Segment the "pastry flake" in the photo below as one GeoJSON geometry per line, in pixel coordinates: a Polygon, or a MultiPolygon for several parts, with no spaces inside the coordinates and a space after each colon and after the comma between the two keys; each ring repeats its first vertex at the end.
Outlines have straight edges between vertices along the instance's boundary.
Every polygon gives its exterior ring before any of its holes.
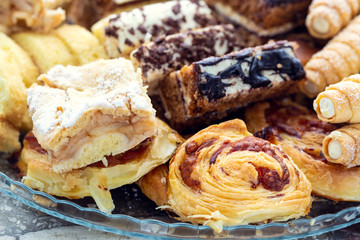
{"type": "Polygon", "coordinates": [[[39,79],[45,82],[46,86],[34,85],[28,90],[28,101],[29,111],[32,117],[34,125],[34,134],[42,147],[49,153],[52,166],[55,172],[64,172],[86,166],[92,163],[104,160],[104,156],[119,154],[134,147],[147,138],[151,137],[156,133],[155,126],[155,111],[152,107],[150,100],[146,94],[146,89],[142,86],[140,71],[135,72],[131,62],[122,58],[111,60],[102,60],[79,67],[71,66],[66,67],[59,65],[51,69],[48,73],[41,75],[39,79]]]}

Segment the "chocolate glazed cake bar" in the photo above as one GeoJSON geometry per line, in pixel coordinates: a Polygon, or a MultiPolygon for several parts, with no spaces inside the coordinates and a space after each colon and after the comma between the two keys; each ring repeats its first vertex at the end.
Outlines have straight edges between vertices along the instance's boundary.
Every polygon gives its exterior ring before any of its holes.
{"type": "Polygon", "coordinates": [[[229,112],[233,111],[250,103],[273,97],[279,97],[289,93],[290,88],[294,86],[297,80],[301,80],[305,77],[305,73],[301,63],[296,57],[291,43],[284,41],[278,41],[254,48],[249,48],[220,57],[211,57],[184,67],[179,71],[171,73],[160,85],[161,96],[166,111],[165,115],[173,126],[181,131],[195,124],[208,123],[227,116],[229,112]]]}
{"type": "Polygon", "coordinates": [[[167,74],[173,71],[178,70],[185,65],[205,58],[211,56],[223,56],[223,55],[240,49],[240,43],[237,43],[235,35],[233,25],[217,25],[200,29],[192,30],[182,33],[175,34],[164,37],[157,38],[152,42],[141,45],[137,50],[133,51],[130,58],[136,68],[140,67],[143,75],[143,81],[145,84],[150,86],[149,93],[158,86],[159,81],[163,80],[167,74]]]}
{"type": "Polygon", "coordinates": [[[265,43],[270,39],[290,31],[304,24],[306,16],[311,0],[244,0],[240,1],[236,0],[205,0],[214,10],[214,11],[222,21],[232,23],[238,28],[239,34],[247,43],[247,46],[254,46],[265,43]]]}

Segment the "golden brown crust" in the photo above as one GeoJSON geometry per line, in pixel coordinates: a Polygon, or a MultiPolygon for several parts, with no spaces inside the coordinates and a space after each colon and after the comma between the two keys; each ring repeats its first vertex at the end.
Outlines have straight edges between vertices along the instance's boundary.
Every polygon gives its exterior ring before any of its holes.
{"type": "Polygon", "coordinates": [[[311,204],[310,185],[305,176],[280,149],[272,145],[267,141],[252,136],[247,130],[243,121],[237,119],[210,126],[197,133],[182,144],[170,162],[169,167],[168,194],[168,208],[179,216],[179,220],[211,226],[216,232],[221,232],[223,226],[228,226],[266,221],[270,220],[279,221],[302,216],[308,212],[311,204]],[[271,175],[271,181],[266,179],[271,175]]]}
{"type": "Polygon", "coordinates": [[[325,87],[340,81],[345,77],[358,73],[360,70],[360,31],[358,30],[360,25],[360,16],[354,18],[346,28],[338,34],[320,51],[312,56],[309,62],[304,67],[307,75],[306,80],[301,85],[301,90],[310,97],[316,97],[318,93],[322,92],[325,88],[325,87]]]}
{"type": "Polygon", "coordinates": [[[358,96],[360,89],[360,74],[356,74],[349,77],[345,78],[341,81],[326,88],[326,90],[320,93],[317,97],[314,102],[314,109],[321,120],[333,123],[342,123],[346,122],[353,123],[360,123],[360,100],[358,96]]]}
{"type": "Polygon", "coordinates": [[[358,14],[360,9],[360,2],[357,0],[313,0],[309,8],[309,12],[306,19],[306,25],[308,29],[310,34],[314,37],[322,39],[327,39],[332,37],[337,34],[340,30],[348,24],[352,18],[358,14]]]}
{"type": "Polygon", "coordinates": [[[350,201],[360,201],[360,168],[356,167],[349,169],[342,165],[329,163],[324,158],[321,153],[323,139],[336,127],[318,120],[315,114],[309,110],[295,103],[288,101],[272,103],[265,102],[257,104],[247,109],[246,114],[246,121],[250,130],[253,132],[263,131],[266,126],[274,127],[275,124],[269,124],[269,117],[271,113],[280,121],[286,119],[286,124],[290,127],[284,133],[284,126],[275,126],[278,134],[271,134],[271,129],[267,128],[261,135],[272,138],[274,143],[282,148],[281,149],[291,157],[295,163],[305,174],[311,183],[314,194],[335,200],[350,201]],[[280,114],[282,110],[274,112],[276,108],[285,110],[290,108],[295,110],[285,114],[280,114]],[[306,127],[302,126],[300,123],[311,123],[306,127]],[[299,134],[297,137],[296,132],[299,134]]]}
{"type": "Polygon", "coordinates": [[[101,211],[109,213],[113,210],[114,206],[109,190],[128,184],[135,182],[141,177],[156,167],[168,161],[172,156],[178,147],[183,141],[182,137],[175,132],[163,122],[157,119],[156,121],[158,134],[155,138],[124,153],[113,156],[106,156],[108,161],[108,167],[101,163],[93,164],[80,169],[76,169],[62,174],[56,173],[49,162],[49,155],[46,150],[41,147],[37,140],[31,133],[26,136],[24,142],[24,147],[18,162],[18,166],[24,176],[24,183],[32,188],[37,189],[58,196],[66,197],[72,199],[77,199],[89,196],[93,197],[101,211]]]}
{"type": "Polygon", "coordinates": [[[163,164],[156,168],[151,171],[137,181],[136,184],[140,187],[142,191],[147,197],[153,201],[159,206],[163,206],[168,204],[168,197],[167,193],[168,187],[168,174],[169,170],[167,164],[163,164]]]}

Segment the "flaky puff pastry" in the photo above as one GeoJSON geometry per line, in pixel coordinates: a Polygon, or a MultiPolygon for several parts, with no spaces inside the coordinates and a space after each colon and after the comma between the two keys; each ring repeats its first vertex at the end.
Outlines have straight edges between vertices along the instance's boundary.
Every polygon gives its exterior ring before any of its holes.
{"type": "Polygon", "coordinates": [[[266,141],[252,136],[247,130],[244,122],[236,119],[222,123],[218,125],[213,125],[197,133],[180,146],[175,155],[169,163],[168,188],[167,192],[168,202],[164,207],[178,215],[178,219],[182,221],[188,221],[195,224],[202,224],[210,226],[217,232],[221,232],[224,226],[263,222],[268,220],[281,221],[299,217],[304,215],[309,211],[311,204],[311,186],[305,176],[295,165],[290,158],[277,147],[266,141]]]}
{"type": "Polygon", "coordinates": [[[308,109],[288,100],[280,102],[273,103],[265,102],[257,104],[246,110],[246,120],[249,130],[257,135],[269,140],[280,147],[286,153],[292,158],[295,163],[305,174],[307,178],[311,183],[313,193],[330,199],[344,201],[360,201],[360,167],[348,168],[342,165],[332,163],[327,161],[321,152],[324,138],[333,131],[338,128],[330,123],[323,122],[317,118],[316,114],[308,109]]]}
{"type": "Polygon", "coordinates": [[[354,124],[352,125],[344,126],[332,132],[324,138],[323,143],[323,151],[325,158],[326,156],[327,161],[335,163],[341,164],[349,168],[356,166],[360,166],[360,124],[354,124]]]}
{"type": "Polygon", "coordinates": [[[305,65],[306,79],[300,86],[301,91],[310,97],[316,97],[321,92],[325,90],[326,86],[337,83],[343,79],[359,72],[360,68],[360,16],[356,16],[347,27],[338,34],[320,51],[312,56],[309,62],[305,65]]]}
{"type": "Polygon", "coordinates": [[[152,138],[147,139],[137,146],[121,154],[107,157],[109,165],[105,166],[100,162],[62,174],[59,174],[53,171],[51,165],[47,164],[49,156],[46,150],[41,147],[32,133],[29,133],[24,140],[24,145],[18,162],[18,166],[24,176],[24,183],[30,187],[36,189],[46,192],[53,195],[65,197],[71,199],[79,199],[88,196],[92,197],[101,211],[109,213],[114,209],[114,205],[111,195],[110,190],[134,182],[154,168],[168,161],[172,156],[178,147],[183,141],[182,137],[179,135],[163,122],[157,119],[156,122],[157,136],[152,138]]]}
{"type": "Polygon", "coordinates": [[[322,39],[326,39],[330,38],[334,36],[344,27],[350,22],[352,18],[358,14],[360,10],[360,0],[313,0],[309,8],[309,12],[306,19],[306,25],[309,32],[312,36],[318,38],[322,39]]]}
{"type": "Polygon", "coordinates": [[[341,82],[328,86],[325,91],[321,92],[314,101],[314,109],[321,120],[333,123],[342,123],[346,122],[353,123],[360,123],[360,100],[359,96],[360,90],[360,74],[356,74],[342,80],[341,82]]]}
{"type": "Polygon", "coordinates": [[[49,153],[52,166],[55,172],[64,172],[83,167],[98,161],[106,161],[103,156],[115,155],[126,151],[134,147],[147,138],[156,134],[155,121],[155,111],[152,107],[150,100],[146,93],[146,88],[142,86],[140,70],[136,73],[130,61],[120,58],[111,60],[102,60],[78,67],[72,66],[65,67],[60,64],[38,78],[47,85],[34,85],[28,89],[28,104],[34,127],[33,132],[42,147],[49,153]]]}

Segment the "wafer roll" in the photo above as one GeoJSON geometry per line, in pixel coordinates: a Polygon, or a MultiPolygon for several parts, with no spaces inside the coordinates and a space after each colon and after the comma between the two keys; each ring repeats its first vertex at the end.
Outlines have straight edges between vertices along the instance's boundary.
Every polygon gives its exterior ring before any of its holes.
{"type": "Polygon", "coordinates": [[[314,0],[310,6],[309,11],[306,20],[306,25],[309,32],[312,36],[318,38],[322,39],[326,39],[330,38],[334,36],[344,27],[350,22],[352,18],[358,14],[360,10],[360,0],[314,0]]]}
{"type": "Polygon", "coordinates": [[[314,102],[314,109],[321,120],[333,123],[341,123],[345,122],[354,123],[360,123],[360,101],[359,97],[360,87],[360,74],[356,74],[349,77],[336,84],[328,86],[326,90],[318,95],[314,102]]]}
{"type": "Polygon", "coordinates": [[[305,65],[306,77],[306,81],[303,82],[300,87],[305,94],[310,97],[316,97],[318,93],[324,90],[326,86],[339,82],[345,77],[358,73],[360,69],[360,15],[352,20],[350,24],[327,44],[322,50],[312,56],[309,62],[305,65]]]}
{"type": "Polygon", "coordinates": [[[322,150],[327,161],[343,165],[349,168],[360,165],[360,124],[354,124],[352,125],[348,125],[331,132],[328,136],[324,138],[323,143],[323,148],[322,150]]]}

